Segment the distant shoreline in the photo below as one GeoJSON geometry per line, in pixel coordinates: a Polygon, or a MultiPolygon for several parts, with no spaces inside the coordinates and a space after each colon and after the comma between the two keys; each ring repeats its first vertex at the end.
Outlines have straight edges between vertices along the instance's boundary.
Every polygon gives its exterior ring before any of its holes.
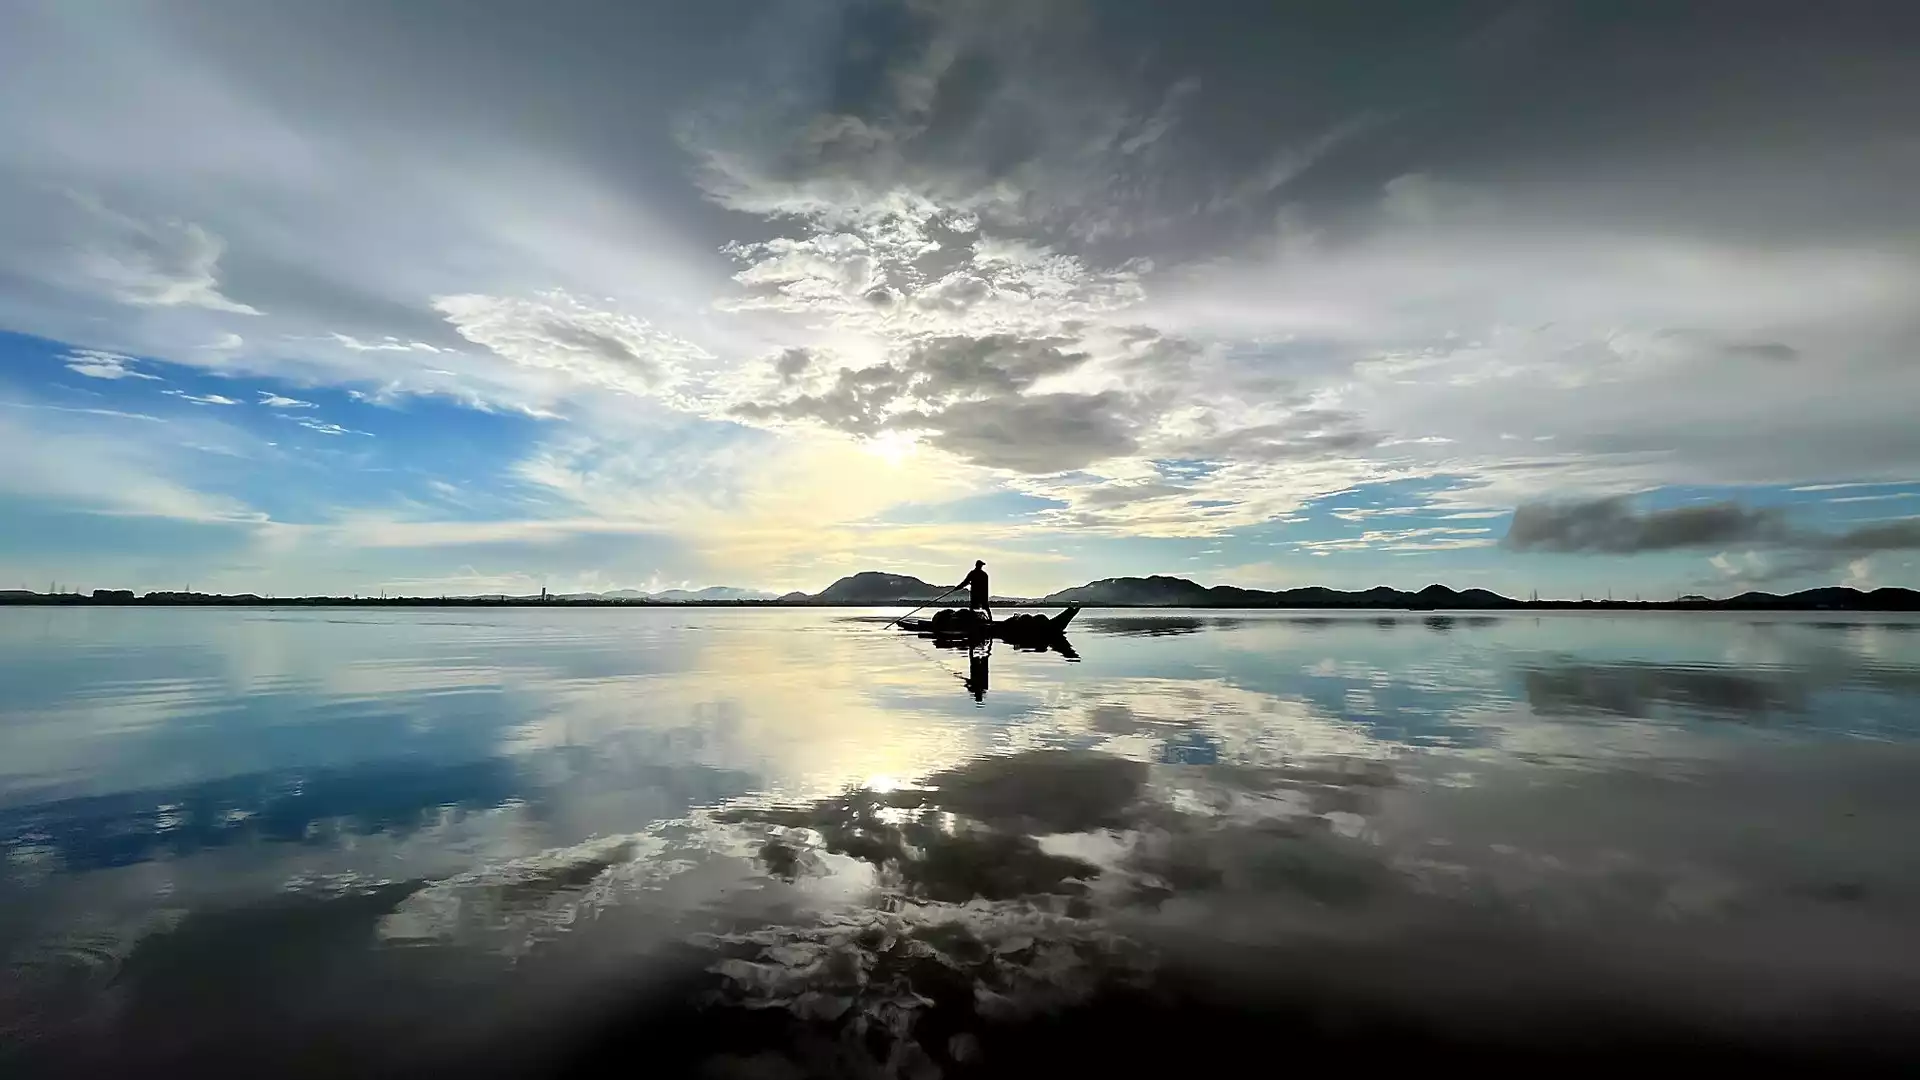
{"type": "MultiPolygon", "coordinates": [[[[915,599],[851,601],[735,600],[664,601],[632,599],[596,599],[456,597],[435,598],[417,597],[360,598],[350,597],[262,597],[253,595],[177,594],[151,599],[142,596],[98,598],[85,594],[0,594],[0,606],[41,607],[147,607],[350,608],[752,608],[835,609],[928,606],[935,602],[915,599]]],[[[1805,600],[1792,596],[1746,597],[1681,601],[1537,600],[1461,605],[1314,603],[1228,604],[1091,602],[1077,605],[1087,610],[1335,611],[1385,611],[1493,613],[1527,611],[1834,611],[1913,612],[1920,606],[1901,596],[1880,603],[1863,594],[1857,601],[1805,600]]],[[[1070,605],[1062,600],[996,601],[996,608],[1058,608],[1070,605]]]]}

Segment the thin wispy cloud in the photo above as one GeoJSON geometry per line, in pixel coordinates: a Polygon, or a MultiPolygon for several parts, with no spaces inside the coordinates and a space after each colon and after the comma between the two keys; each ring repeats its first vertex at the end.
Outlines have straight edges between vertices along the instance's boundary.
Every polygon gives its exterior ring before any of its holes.
{"type": "Polygon", "coordinates": [[[137,370],[134,365],[138,362],[132,357],[101,350],[87,349],[75,349],[67,356],[65,366],[69,371],[91,378],[107,380],[136,379],[160,381],[160,376],[137,370]]]}
{"type": "Polygon", "coordinates": [[[165,418],[143,413],[115,409],[62,406],[42,403],[0,401],[0,407],[67,413],[79,415],[98,416],[123,419],[131,419],[161,423],[167,422],[165,418]]]}
{"type": "Polygon", "coordinates": [[[197,405],[232,406],[242,404],[239,400],[217,394],[196,395],[177,389],[170,389],[161,391],[165,395],[173,396],[197,405]]]}
{"type": "Polygon", "coordinates": [[[281,419],[288,420],[299,426],[318,433],[331,436],[348,435],[365,435],[371,437],[371,433],[346,428],[338,424],[321,420],[311,416],[280,414],[281,419]]]}

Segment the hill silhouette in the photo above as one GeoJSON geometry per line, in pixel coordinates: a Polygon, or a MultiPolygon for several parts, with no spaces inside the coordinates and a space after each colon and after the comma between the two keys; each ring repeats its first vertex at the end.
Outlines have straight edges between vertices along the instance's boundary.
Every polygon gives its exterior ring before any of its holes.
{"type": "MultiPolygon", "coordinates": [[[[1867,611],[1920,611],[1920,591],[1889,587],[1866,592],[1848,587],[1822,587],[1784,595],[1756,591],[1718,600],[1692,594],[1668,601],[1586,600],[1518,600],[1477,588],[1458,590],[1436,583],[1413,593],[1382,586],[1360,591],[1344,591],[1315,586],[1281,590],[1263,590],[1224,585],[1207,587],[1182,577],[1159,576],[1107,578],[1049,594],[1037,600],[995,595],[994,605],[1122,607],[1411,609],[1415,610],[1608,609],[1867,611]]],[[[737,606],[802,605],[881,606],[930,603],[948,594],[948,588],[908,575],[869,570],[841,578],[816,594],[794,591],[776,597],[754,590],[721,587],[651,594],[634,591],[542,596],[317,596],[287,597],[154,591],[139,596],[129,590],[97,589],[91,593],[0,590],[0,605],[464,606],[612,606],[666,604],[737,606]]]]}
{"type": "Polygon", "coordinates": [[[1267,607],[1417,608],[1483,609],[1525,607],[1525,603],[1481,589],[1456,590],[1435,583],[1415,594],[1382,586],[1356,592],[1313,587],[1271,591],[1228,586],[1205,587],[1186,579],[1166,576],[1109,578],[1042,597],[1042,603],[1094,606],[1267,607]]]}
{"type": "Polygon", "coordinates": [[[946,587],[936,586],[911,576],[874,571],[866,571],[842,578],[808,599],[817,603],[862,605],[891,603],[902,601],[931,601],[947,591],[946,587]]]}

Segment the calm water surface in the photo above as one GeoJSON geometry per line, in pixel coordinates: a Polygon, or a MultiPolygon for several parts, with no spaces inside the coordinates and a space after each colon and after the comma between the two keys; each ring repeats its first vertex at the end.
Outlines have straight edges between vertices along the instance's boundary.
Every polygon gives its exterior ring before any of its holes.
{"type": "Polygon", "coordinates": [[[600,1069],[608,1060],[663,1075],[1049,1075],[1145,1062],[1263,1067],[1321,1046],[1418,1045],[1424,1052],[1578,1046],[1910,1054],[1920,1009],[1920,620],[1884,616],[1084,612],[1069,652],[955,651],[884,628],[889,612],[704,609],[311,611],[11,608],[0,619],[0,1064],[45,1074],[155,1066],[327,1073],[600,1069]]]}

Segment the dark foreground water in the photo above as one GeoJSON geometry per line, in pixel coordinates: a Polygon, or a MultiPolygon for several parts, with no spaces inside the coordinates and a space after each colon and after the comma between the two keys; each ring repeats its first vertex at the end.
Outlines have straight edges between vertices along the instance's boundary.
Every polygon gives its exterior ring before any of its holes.
{"type": "Polygon", "coordinates": [[[1366,1067],[1402,1051],[1430,1064],[1463,1055],[1678,1053],[1912,1059],[1920,1044],[1920,621],[1878,617],[1084,612],[1071,639],[1077,658],[1007,649],[972,657],[886,630],[872,613],[790,610],[371,611],[0,609],[0,1074],[530,1074],[947,1076],[1273,1073],[1314,1061],[1366,1067]]]}

